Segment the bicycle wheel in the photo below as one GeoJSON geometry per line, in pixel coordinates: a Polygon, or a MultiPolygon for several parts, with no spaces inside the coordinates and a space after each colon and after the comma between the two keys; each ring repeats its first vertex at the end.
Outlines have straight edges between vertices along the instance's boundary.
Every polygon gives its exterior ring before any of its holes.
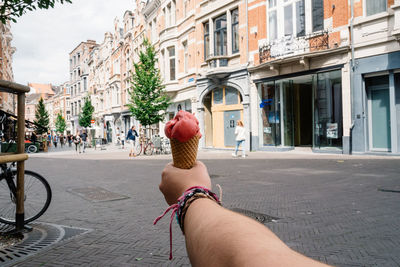
{"type": "Polygon", "coordinates": [[[139,156],[140,155],[142,151],[142,147],[140,143],[138,142],[134,144],[134,153],[137,155],[135,156],[139,156]]]}
{"type": "Polygon", "coordinates": [[[144,154],[149,156],[153,154],[154,146],[152,143],[148,143],[146,147],[145,148],[144,154]]]}
{"type": "MultiPolygon", "coordinates": [[[[51,201],[52,195],[51,189],[47,181],[40,175],[34,172],[26,170],[24,180],[25,193],[24,200],[24,220],[25,224],[33,221],[40,217],[47,209],[51,201]]],[[[16,199],[10,191],[5,178],[0,181],[0,222],[10,224],[15,224],[16,203],[16,199]]],[[[12,178],[14,183],[16,182],[16,171],[15,171],[12,178]]]]}
{"type": "Polygon", "coordinates": [[[37,147],[34,145],[29,145],[26,150],[27,150],[28,153],[36,153],[37,151],[37,147]]]}

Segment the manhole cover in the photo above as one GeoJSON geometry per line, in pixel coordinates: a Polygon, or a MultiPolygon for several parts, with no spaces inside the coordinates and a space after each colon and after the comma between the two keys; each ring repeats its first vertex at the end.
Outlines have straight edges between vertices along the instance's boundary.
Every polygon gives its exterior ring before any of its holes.
{"type": "Polygon", "coordinates": [[[103,202],[107,201],[120,200],[129,198],[129,197],[119,194],[111,192],[103,188],[99,187],[86,187],[82,188],[73,188],[66,190],[71,193],[79,196],[89,201],[96,202],[103,202]]]}
{"type": "Polygon", "coordinates": [[[0,266],[10,266],[25,260],[29,257],[34,255],[44,250],[49,249],[52,245],[89,232],[92,230],[59,225],[52,224],[40,223],[33,223],[28,225],[34,229],[31,232],[24,234],[24,239],[19,243],[0,250],[0,266]]]}
{"type": "Polygon", "coordinates": [[[268,215],[255,212],[248,210],[238,208],[234,208],[231,210],[242,214],[246,216],[256,220],[261,223],[266,223],[275,221],[279,220],[279,218],[268,215]]]}

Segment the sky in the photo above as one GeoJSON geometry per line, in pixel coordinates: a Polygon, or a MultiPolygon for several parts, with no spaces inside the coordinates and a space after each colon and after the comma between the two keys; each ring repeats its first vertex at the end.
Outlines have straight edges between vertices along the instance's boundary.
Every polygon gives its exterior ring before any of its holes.
{"type": "Polygon", "coordinates": [[[12,45],[17,49],[13,58],[13,69],[15,82],[26,85],[28,83],[50,83],[54,85],[60,85],[69,80],[69,53],[81,42],[89,39],[102,43],[104,39],[104,33],[108,31],[113,32],[115,16],[119,18],[121,25],[123,16],[126,10],[133,10],[135,1],[133,0],[72,0],[73,4],[56,4],[55,9],[43,10],[39,10],[28,12],[21,17],[17,19],[17,23],[13,23],[11,28],[13,36],[12,45]]]}

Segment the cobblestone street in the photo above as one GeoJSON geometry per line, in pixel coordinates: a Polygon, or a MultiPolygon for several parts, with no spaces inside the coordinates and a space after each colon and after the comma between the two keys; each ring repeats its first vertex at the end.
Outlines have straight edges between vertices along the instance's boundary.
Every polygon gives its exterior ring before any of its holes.
{"type": "MultiPolygon", "coordinates": [[[[399,188],[399,158],[354,157],[281,153],[251,153],[247,159],[232,159],[229,152],[219,153],[204,153],[199,156],[207,165],[214,184],[222,185],[224,206],[231,209],[239,209],[250,214],[254,213],[265,218],[272,216],[278,219],[264,224],[269,227],[292,248],[318,260],[337,266],[400,266],[400,260],[400,194],[388,191],[399,188]]],[[[55,224],[86,228],[94,231],[62,243],[57,244],[19,264],[18,266],[139,266],[189,266],[183,238],[177,225],[173,225],[173,260],[168,262],[169,246],[169,219],[165,218],[154,227],[152,221],[168,207],[158,189],[161,171],[168,160],[168,156],[142,157],[129,160],[125,154],[118,151],[100,155],[90,151],[84,155],[50,153],[30,158],[27,162],[27,168],[38,172],[47,178],[53,188],[53,200],[49,209],[40,221],[55,224]],[[84,195],[83,189],[95,186],[128,198],[112,201],[94,201],[84,195]],[[76,194],[80,189],[83,195],[76,194]]]]}

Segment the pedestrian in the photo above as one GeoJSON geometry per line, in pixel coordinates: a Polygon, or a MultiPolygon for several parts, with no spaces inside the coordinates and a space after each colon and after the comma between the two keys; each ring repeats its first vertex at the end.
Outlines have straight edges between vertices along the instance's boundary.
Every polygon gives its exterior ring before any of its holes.
{"type": "MultiPolygon", "coordinates": [[[[230,266],[298,266],[321,267],[326,265],[292,250],[264,225],[254,220],[222,207],[218,198],[211,190],[211,181],[205,165],[201,162],[197,162],[190,170],[176,168],[170,163],[164,168],[159,188],[168,204],[171,205],[168,210],[175,208],[177,212],[177,219],[186,240],[187,252],[192,266],[217,266],[221,267],[230,266]]],[[[172,250],[170,250],[170,259],[172,259],[172,250]]],[[[170,239],[170,245],[172,248],[172,239],[170,239]]],[[[161,216],[154,221],[155,223],[159,220],[161,216]]]]}
{"type": "Polygon", "coordinates": [[[50,132],[48,134],[47,143],[48,147],[51,146],[52,136],[50,132]]]}
{"type": "Polygon", "coordinates": [[[124,149],[125,141],[124,131],[121,131],[121,149],[124,149]]]}
{"type": "Polygon", "coordinates": [[[236,139],[235,137],[236,142],[236,146],[235,151],[232,155],[233,157],[237,157],[237,155],[240,145],[242,145],[242,158],[244,158],[246,157],[245,152],[245,146],[246,132],[242,121],[238,119],[237,124],[237,125],[235,129],[235,133],[236,139]]]}
{"type": "Polygon", "coordinates": [[[126,138],[128,142],[129,140],[130,146],[130,150],[129,157],[136,157],[136,154],[134,150],[136,141],[136,137],[138,137],[138,132],[137,134],[136,127],[134,126],[132,126],[130,130],[129,130],[126,138]]]}
{"type": "Polygon", "coordinates": [[[53,143],[55,148],[57,148],[57,146],[59,139],[57,134],[54,134],[53,137],[53,143]]]}
{"type": "Polygon", "coordinates": [[[117,145],[121,143],[120,133],[120,129],[121,128],[117,127],[116,132],[116,141],[117,145]]]}
{"type": "Polygon", "coordinates": [[[86,131],[87,130],[83,130],[80,136],[81,140],[81,144],[82,152],[85,153],[85,149],[87,144],[87,136],[88,138],[86,131]]]}
{"type": "Polygon", "coordinates": [[[77,152],[81,153],[80,149],[81,143],[81,139],[78,131],[75,136],[73,138],[74,140],[73,141],[75,145],[76,152],[79,153],[77,152]]]}
{"type": "Polygon", "coordinates": [[[62,133],[60,136],[60,141],[61,149],[64,145],[64,140],[65,142],[64,137],[64,136],[62,133]]]}
{"type": "Polygon", "coordinates": [[[71,134],[68,134],[67,137],[67,141],[70,148],[72,145],[72,143],[73,139],[72,141],[73,138],[71,134]]]}

